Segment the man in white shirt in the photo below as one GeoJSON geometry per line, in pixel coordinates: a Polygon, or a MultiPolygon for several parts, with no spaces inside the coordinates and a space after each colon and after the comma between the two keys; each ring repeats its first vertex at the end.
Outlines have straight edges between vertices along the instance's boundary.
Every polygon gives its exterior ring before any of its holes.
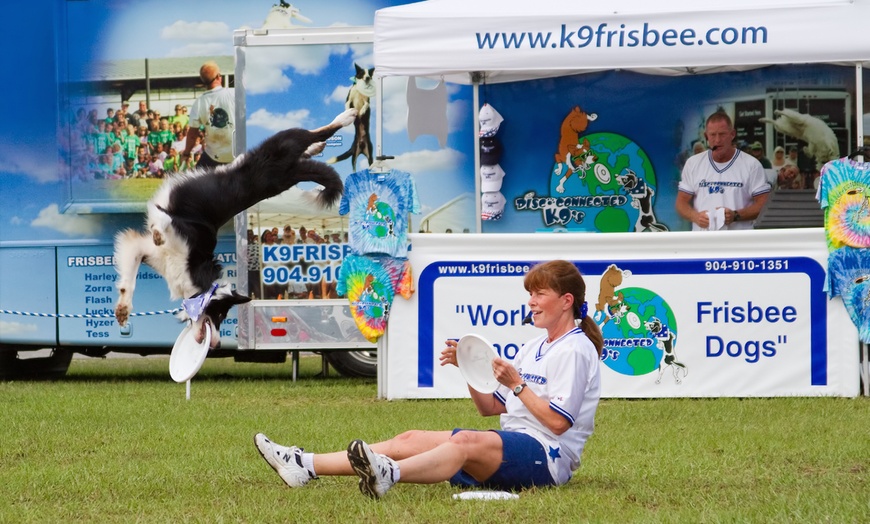
{"type": "Polygon", "coordinates": [[[687,160],[683,170],[675,207],[680,216],[692,222],[694,231],[728,229],[751,229],[755,220],[763,208],[768,198],[770,190],[763,167],[757,159],[737,149],[733,144],[736,134],[731,119],[726,113],[719,111],[707,118],[705,133],[709,150],[694,155],[687,160]]]}
{"type": "Polygon", "coordinates": [[[235,114],[235,98],[234,89],[222,87],[223,77],[216,62],[206,62],[200,69],[200,78],[208,90],[195,101],[191,108],[188,133],[186,139],[186,144],[182,156],[188,158],[196,143],[196,138],[204,136],[204,151],[196,167],[211,167],[230,163],[233,159],[233,145],[235,114]]]}

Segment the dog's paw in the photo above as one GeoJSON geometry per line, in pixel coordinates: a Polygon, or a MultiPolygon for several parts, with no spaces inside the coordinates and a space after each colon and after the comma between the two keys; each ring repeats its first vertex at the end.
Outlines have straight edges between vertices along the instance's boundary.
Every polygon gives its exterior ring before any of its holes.
{"type": "Polygon", "coordinates": [[[152,234],[152,238],[153,242],[156,246],[160,246],[164,244],[165,240],[163,236],[159,230],[155,228],[151,229],[152,234]]]}
{"type": "Polygon", "coordinates": [[[318,155],[324,151],[326,144],[326,142],[317,142],[310,145],[306,151],[305,154],[312,157],[318,155]]]}
{"type": "Polygon", "coordinates": [[[129,318],[130,311],[130,307],[126,304],[118,304],[115,309],[115,317],[121,327],[125,326],[129,318]]]}
{"type": "Polygon", "coordinates": [[[335,124],[339,124],[343,127],[353,124],[354,121],[358,114],[356,109],[351,108],[338,115],[333,122],[335,124]]]}
{"type": "Polygon", "coordinates": [[[560,193],[560,194],[565,192],[565,188],[564,188],[563,184],[559,184],[556,189],[557,192],[560,193]]]}

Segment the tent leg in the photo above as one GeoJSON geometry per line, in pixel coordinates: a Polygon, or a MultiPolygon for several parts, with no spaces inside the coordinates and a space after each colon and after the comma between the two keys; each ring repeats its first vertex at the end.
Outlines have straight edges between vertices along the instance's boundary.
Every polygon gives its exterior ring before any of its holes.
{"type": "Polygon", "coordinates": [[[299,363],[299,351],[291,351],[292,376],[292,382],[296,383],[298,373],[299,363]]]}
{"type": "Polygon", "coordinates": [[[870,396],[870,345],[862,342],[860,344],[861,361],[860,374],[863,387],[863,396],[870,396]]]}

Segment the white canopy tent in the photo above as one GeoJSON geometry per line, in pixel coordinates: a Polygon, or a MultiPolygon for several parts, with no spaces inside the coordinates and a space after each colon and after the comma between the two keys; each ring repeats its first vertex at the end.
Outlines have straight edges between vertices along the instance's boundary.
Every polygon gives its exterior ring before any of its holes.
{"type": "MultiPolygon", "coordinates": [[[[374,71],[379,78],[396,76],[440,78],[450,82],[474,85],[474,109],[479,109],[477,85],[484,79],[488,83],[510,82],[619,69],[657,75],[685,75],[743,70],[777,64],[827,63],[854,66],[856,78],[855,113],[858,117],[853,139],[863,145],[863,68],[870,63],[870,0],[732,0],[726,4],[709,0],[686,2],[675,0],[613,0],[606,2],[578,2],[574,0],[539,0],[533,3],[517,0],[429,0],[377,10],[374,23],[374,71]]],[[[407,353],[407,339],[417,340],[419,318],[417,305],[406,306],[399,302],[391,314],[402,331],[395,337],[402,340],[402,353],[407,353]]],[[[405,377],[402,358],[389,359],[379,350],[379,375],[393,376],[393,383],[405,377]]],[[[433,395],[418,385],[411,385],[412,395],[433,395]]],[[[483,251],[492,243],[475,240],[477,249],[483,251]]],[[[452,296],[442,311],[449,311],[456,299],[452,296]]],[[[545,244],[554,237],[544,236],[534,239],[545,244]]],[[[388,398],[394,394],[383,379],[388,398]]],[[[447,256],[439,254],[433,260],[446,260],[447,256]]],[[[427,302],[427,311],[439,308],[427,302]]],[[[397,385],[400,396],[409,395],[397,385]]],[[[381,148],[380,124],[377,148],[381,148]]]]}
{"type": "MultiPolygon", "coordinates": [[[[870,0],[733,0],[726,5],[708,0],[698,0],[690,4],[677,0],[614,0],[607,2],[578,2],[570,0],[540,0],[532,4],[518,0],[431,0],[377,10],[374,23],[374,65],[378,78],[396,76],[441,78],[450,82],[474,85],[474,126],[477,122],[479,83],[510,82],[624,68],[647,74],[681,75],[743,70],[775,64],[835,63],[855,66],[857,93],[863,93],[862,68],[870,62],[870,32],[865,28],[870,16],[870,0]]],[[[856,144],[864,144],[863,119],[858,117],[854,136],[856,144]]],[[[855,96],[855,115],[864,114],[862,96],[855,96]]],[[[377,150],[381,153],[383,121],[377,128],[377,150]]],[[[477,201],[477,217],[481,210],[477,201]]]]}
{"type": "Polygon", "coordinates": [[[836,63],[863,63],[870,59],[870,33],[865,28],[870,15],[870,0],[733,0],[726,5],[706,0],[687,3],[676,0],[615,0],[607,2],[579,2],[567,0],[542,0],[532,3],[516,0],[432,0],[382,9],[374,15],[374,63],[378,76],[433,76],[460,83],[471,83],[469,72],[486,72],[486,82],[503,82],[600,70],[635,69],[658,74],[680,74],[728,70],[773,64],[817,62],[836,63]]]}

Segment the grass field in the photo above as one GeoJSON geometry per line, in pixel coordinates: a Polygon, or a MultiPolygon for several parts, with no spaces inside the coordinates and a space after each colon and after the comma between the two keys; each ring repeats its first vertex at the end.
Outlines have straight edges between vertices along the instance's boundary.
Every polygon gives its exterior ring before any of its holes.
{"type": "Polygon", "coordinates": [[[169,380],[167,359],[74,360],[67,379],[57,382],[0,382],[0,523],[55,522],[277,522],[370,523],[463,522],[473,523],[566,522],[799,522],[861,523],[870,521],[870,399],[802,398],[746,399],[603,400],[599,406],[595,432],[587,446],[580,469],[565,487],[525,491],[514,501],[453,501],[456,490],[445,483],[431,486],[399,484],[378,502],[360,495],[354,478],[321,478],[300,489],[287,489],[252,446],[252,435],[261,430],[280,443],[300,445],[310,451],[343,450],[354,437],[376,442],[408,428],[496,427],[497,420],[479,418],[469,400],[377,401],[375,381],[320,376],[319,357],[303,358],[299,381],[290,382],[290,365],[233,363],[229,360],[209,360],[192,383],[192,398],[185,401],[185,386],[169,380]]]}

